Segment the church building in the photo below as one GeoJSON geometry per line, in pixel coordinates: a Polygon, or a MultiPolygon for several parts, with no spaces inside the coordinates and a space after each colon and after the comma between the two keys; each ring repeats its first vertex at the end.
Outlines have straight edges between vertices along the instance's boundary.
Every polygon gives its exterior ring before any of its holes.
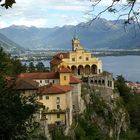
{"type": "Polygon", "coordinates": [[[70,69],[74,75],[79,76],[88,76],[96,74],[98,74],[102,73],[102,63],[100,59],[94,56],[89,52],[85,50],[83,46],[81,46],[80,41],[77,37],[74,37],[72,40],[72,50],[66,53],[59,53],[55,55],[50,63],[51,70],[53,71],[57,71],[59,67],[63,65],[70,69]]]}

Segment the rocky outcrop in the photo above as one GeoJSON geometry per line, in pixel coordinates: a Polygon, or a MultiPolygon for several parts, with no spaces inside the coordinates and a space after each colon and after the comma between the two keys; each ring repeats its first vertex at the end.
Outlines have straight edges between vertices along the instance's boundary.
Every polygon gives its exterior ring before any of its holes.
{"type": "Polygon", "coordinates": [[[127,112],[123,105],[122,101],[117,91],[114,91],[110,89],[90,87],[87,85],[83,85],[82,92],[82,97],[85,102],[86,109],[89,113],[90,110],[89,118],[90,117],[92,123],[96,125],[103,133],[108,135],[110,137],[116,139],[114,140],[119,140],[121,131],[125,131],[124,132],[128,129],[129,123],[129,117],[127,112]]]}

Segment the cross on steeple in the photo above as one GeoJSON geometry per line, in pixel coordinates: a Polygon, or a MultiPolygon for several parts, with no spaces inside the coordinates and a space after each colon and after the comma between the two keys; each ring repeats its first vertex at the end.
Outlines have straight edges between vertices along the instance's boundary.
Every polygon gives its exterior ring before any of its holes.
{"type": "Polygon", "coordinates": [[[80,41],[77,36],[77,29],[75,29],[74,36],[74,38],[72,40],[72,51],[75,51],[79,46],[80,48],[80,41]]]}
{"type": "Polygon", "coordinates": [[[75,27],[74,39],[78,39],[77,29],[75,27]]]}

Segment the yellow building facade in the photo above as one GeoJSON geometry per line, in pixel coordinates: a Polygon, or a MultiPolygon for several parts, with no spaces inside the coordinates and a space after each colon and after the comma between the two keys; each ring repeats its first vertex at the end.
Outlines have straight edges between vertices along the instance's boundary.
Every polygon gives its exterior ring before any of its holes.
{"type": "Polygon", "coordinates": [[[56,72],[61,65],[67,66],[75,75],[83,76],[87,76],[91,75],[98,74],[102,73],[102,63],[100,59],[95,57],[89,52],[87,51],[81,46],[80,41],[79,39],[75,38],[73,38],[72,41],[72,51],[65,53],[60,53],[54,56],[53,60],[50,62],[51,70],[56,72]]]}
{"type": "Polygon", "coordinates": [[[73,112],[78,111],[82,111],[79,109],[82,103],[81,94],[81,81],[77,78],[72,75],[71,76],[71,71],[66,67],[64,66],[60,66],[57,72],[40,72],[26,73],[22,73],[18,76],[17,89],[21,91],[23,94],[28,96],[33,94],[34,92],[37,96],[37,102],[43,106],[36,116],[37,120],[47,120],[47,124],[50,125],[56,124],[60,125],[64,125],[68,127],[72,126],[73,118],[73,112]]]}
{"type": "Polygon", "coordinates": [[[41,119],[43,115],[47,121],[48,124],[62,124],[67,126],[71,126],[72,122],[72,92],[69,86],[51,85],[51,87],[48,86],[42,87],[39,88],[44,88],[43,91],[39,92],[38,95],[38,101],[43,104],[45,108],[42,113],[44,114],[41,114],[41,119]],[[63,88],[67,89],[63,91],[63,90],[59,88],[63,88]]]}

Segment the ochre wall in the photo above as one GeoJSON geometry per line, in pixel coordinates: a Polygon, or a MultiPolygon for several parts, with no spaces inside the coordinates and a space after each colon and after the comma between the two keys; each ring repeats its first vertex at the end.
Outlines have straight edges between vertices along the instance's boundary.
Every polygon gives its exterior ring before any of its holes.
{"type": "Polygon", "coordinates": [[[69,85],[70,81],[70,73],[60,73],[60,85],[69,85]]]}

